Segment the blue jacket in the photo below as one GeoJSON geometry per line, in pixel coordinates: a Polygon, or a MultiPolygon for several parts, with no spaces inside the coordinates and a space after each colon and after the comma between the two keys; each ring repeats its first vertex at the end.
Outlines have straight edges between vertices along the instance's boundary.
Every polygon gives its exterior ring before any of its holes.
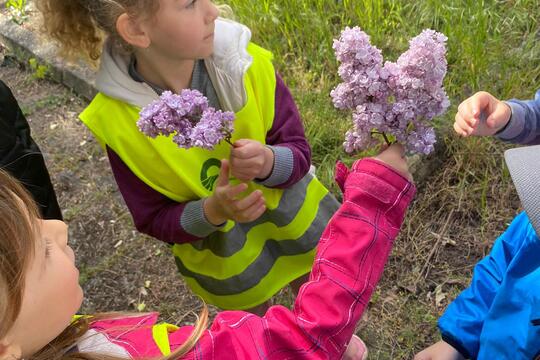
{"type": "Polygon", "coordinates": [[[502,359],[535,359],[540,356],[540,240],[524,212],[517,216],[504,234],[497,239],[490,254],[476,265],[471,285],[459,295],[457,299],[451,303],[439,321],[439,326],[443,339],[458,350],[466,358],[487,360],[502,359]]]}

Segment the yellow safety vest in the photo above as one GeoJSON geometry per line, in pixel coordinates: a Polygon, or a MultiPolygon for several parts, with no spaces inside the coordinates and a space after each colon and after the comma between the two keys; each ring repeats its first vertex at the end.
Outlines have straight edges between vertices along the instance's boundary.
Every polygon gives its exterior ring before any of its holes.
{"type": "MultiPolygon", "coordinates": [[[[267,210],[257,221],[241,225],[230,220],[222,229],[199,241],[183,244],[175,244],[172,249],[179,270],[192,290],[206,301],[224,309],[247,309],[263,303],[291,281],[309,272],[313,261],[316,245],[327,222],[339,205],[325,187],[309,173],[300,182],[285,190],[267,188],[253,182],[249,184],[250,190],[261,189],[266,200],[267,210]]],[[[139,118],[139,108],[99,93],[79,117],[93,133],[103,147],[107,145],[117,154],[136,176],[158,192],[178,202],[184,202],[208,197],[213,191],[220,165],[220,159],[229,158],[231,147],[224,141],[211,151],[199,148],[181,149],[168,137],[148,138],[138,130],[136,123],[139,118]]],[[[236,115],[232,140],[247,138],[265,143],[266,135],[273,125],[276,81],[271,52],[250,43],[247,49],[254,60],[244,76],[244,84],[247,95],[247,103],[236,115]]]]}
{"type": "MultiPolygon", "coordinates": [[[[169,334],[178,330],[179,328],[178,326],[166,323],[158,323],[151,326],[151,332],[152,338],[156,346],[159,350],[163,356],[167,356],[171,354],[172,350],[170,344],[169,338],[169,334]]],[[[92,315],[74,315],[72,318],[72,323],[73,323],[84,317],[87,318],[92,318],[92,315]]],[[[135,327],[130,330],[137,330],[135,327]]],[[[114,319],[113,317],[109,320],[114,319]]]]}

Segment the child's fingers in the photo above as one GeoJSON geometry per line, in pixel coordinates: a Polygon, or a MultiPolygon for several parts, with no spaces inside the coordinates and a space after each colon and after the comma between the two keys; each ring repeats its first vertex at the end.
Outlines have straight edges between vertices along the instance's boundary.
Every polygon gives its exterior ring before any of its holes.
{"type": "Polygon", "coordinates": [[[511,111],[508,105],[501,103],[501,105],[497,106],[493,112],[486,120],[487,126],[494,129],[501,127],[507,123],[510,117],[511,111]]]}
{"type": "Polygon", "coordinates": [[[244,159],[249,159],[259,154],[262,144],[258,144],[253,141],[245,140],[239,140],[235,143],[235,147],[231,151],[231,158],[244,159]]]}
{"type": "Polygon", "coordinates": [[[401,174],[407,178],[412,181],[412,176],[409,172],[407,163],[405,157],[405,148],[400,144],[394,143],[385,150],[375,157],[377,159],[385,163],[401,174]]]}
{"type": "Polygon", "coordinates": [[[234,167],[232,171],[232,176],[241,181],[245,182],[253,180],[257,174],[255,170],[254,169],[246,168],[238,168],[234,167]]]}
{"type": "Polygon", "coordinates": [[[424,351],[415,355],[414,360],[432,360],[432,357],[424,351]]]}
{"type": "Polygon", "coordinates": [[[242,214],[240,217],[242,222],[249,222],[253,221],[257,219],[263,214],[266,209],[266,205],[265,204],[264,199],[259,199],[259,200],[243,211],[242,210],[242,214]]]}
{"type": "Polygon", "coordinates": [[[459,105],[457,114],[456,115],[456,120],[467,125],[473,129],[478,123],[479,119],[474,108],[474,104],[469,100],[459,105]]]}
{"type": "Polygon", "coordinates": [[[463,137],[472,134],[476,126],[471,124],[471,120],[467,121],[462,115],[462,114],[458,113],[455,117],[455,123],[454,129],[460,134],[464,133],[463,137]]]}
{"type": "Polygon", "coordinates": [[[244,182],[248,182],[252,180],[259,175],[261,167],[256,167],[252,168],[248,168],[239,170],[235,170],[232,174],[233,176],[239,180],[244,182]]]}
{"type": "Polygon", "coordinates": [[[237,201],[235,205],[236,209],[239,211],[243,211],[249,208],[254,204],[258,202],[262,199],[263,203],[264,201],[263,195],[260,190],[256,190],[243,199],[237,201]]]}
{"type": "Polygon", "coordinates": [[[480,91],[475,94],[469,99],[468,104],[473,117],[479,121],[481,113],[489,109],[492,102],[496,100],[492,95],[484,91],[480,91]]]}
{"type": "Polygon", "coordinates": [[[400,148],[401,146],[401,150],[403,148],[400,144],[396,143],[389,145],[386,149],[382,150],[376,157],[384,161],[386,161],[394,157],[397,157],[397,153],[401,151],[400,148]]]}
{"type": "Polygon", "coordinates": [[[217,181],[216,186],[225,186],[229,184],[229,164],[228,160],[222,158],[221,162],[221,166],[219,175],[217,181]]]}
{"type": "Polygon", "coordinates": [[[456,121],[453,126],[456,133],[459,135],[464,137],[468,136],[468,135],[467,131],[462,128],[461,127],[456,121]]]}
{"type": "Polygon", "coordinates": [[[251,140],[245,139],[239,139],[233,143],[234,148],[235,148],[241,147],[247,145],[250,141],[251,140]]]}
{"type": "Polygon", "coordinates": [[[228,200],[232,201],[233,200],[239,195],[243,192],[247,190],[248,186],[247,184],[243,183],[233,186],[229,185],[229,186],[225,191],[225,196],[226,196],[228,200]]]}
{"type": "Polygon", "coordinates": [[[405,149],[402,144],[397,143],[393,143],[386,149],[383,152],[395,158],[403,158],[405,155],[405,149]]]}

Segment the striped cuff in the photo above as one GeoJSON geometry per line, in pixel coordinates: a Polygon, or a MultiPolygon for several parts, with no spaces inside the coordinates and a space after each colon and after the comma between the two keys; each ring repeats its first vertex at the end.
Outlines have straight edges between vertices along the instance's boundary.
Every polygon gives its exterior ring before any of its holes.
{"type": "Polygon", "coordinates": [[[510,106],[512,114],[508,123],[501,131],[496,134],[496,137],[504,141],[509,141],[521,135],[524,130],[525,126],[525,120],[526,114],[524,108],[520,104],[514,103],[509,101],[505,103],[510,106]]]}
{"type": "Polygon", "coordinates": [[[214,225],[208,221],[204,213],[203,203],[205,199],[202,199],[188,202],[185,207],[180,219],[180,225],[184,230],[186,232],[192,235],[200,238],[204,238],[208,236],[212,233],[222,228],[225,224],[225,223],[219,226],[214,225]]]}
{"type": "Polygon", "coordinates": [[[256,182],[263,185],[267,187],[274,187],[282,184],[289,180],[289,179],[292,174],[294,166],[294,158],[292,150],[287,147],[283,146],[275,146],[265,145],[271,149],[274,154],[274,162],[273,169],[269,177],[263,180],[256,180],[256,182]]]}

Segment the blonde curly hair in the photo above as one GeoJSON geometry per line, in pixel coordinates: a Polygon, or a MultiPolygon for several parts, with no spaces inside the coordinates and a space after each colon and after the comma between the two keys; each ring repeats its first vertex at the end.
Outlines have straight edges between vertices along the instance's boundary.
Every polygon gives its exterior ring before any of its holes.
{"type": "Polygon", "coordinates": [[[159,7],[159,0],[36,0],[37,9],[43,14],[43,23],[45,32],[60,43],[62,54],[69,59],[85,58],[94,61],[100,58],[103,40],[109,37],[116,46],[127,51],[129,47],[122,39],[116,29],[116,19],[125,12],[134,17],[140,17],[142,13],[149,17],[155,14],[159,7]]]}
{"type": "MultiPolygon", "coordinates": [[[[146,20],[152,18],[159,9],[159,0],[36,0],[36,4],[43,17],[43,26],[46,33],[55,40],[59,42],[62,55],[70,60],[82,58],[94,62],[100,58],[103,42],[108,37],[116,48],[128,53],[133,50],[119,35],[116,28],[116,22],[119,16],[126,13],[134,18],[146,20]]],[[[228,5],[217,5],[221,16],[230,18],[234,17],[232,10],[228,5]]]]}

